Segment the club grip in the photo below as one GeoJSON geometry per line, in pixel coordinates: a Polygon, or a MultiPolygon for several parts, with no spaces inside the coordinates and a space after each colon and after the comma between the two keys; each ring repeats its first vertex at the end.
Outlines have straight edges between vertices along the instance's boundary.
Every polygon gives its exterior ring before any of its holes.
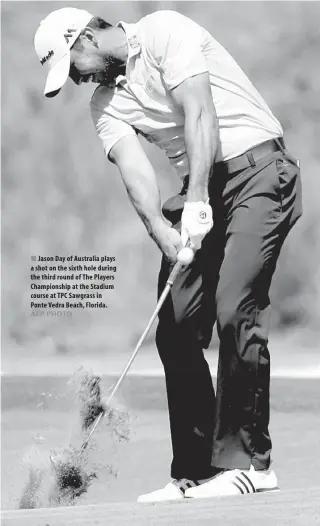
{"type": "MultiPolygon", "coordinates": [[[[181,270],[185,265],[179,261],[177,261],[172,270],[167,281],[167,284],[171,287],[181,270]]],[[[188,241],[186,244],[186,247],[191,248],[191,244],[189,240],[188,241]]]]}
{"type": "Polygon", "coordinates": [[[172,271],[171,272],[167,281],[167,284],[171,286],[172,286],[174,282],[181,270],[183,266],[183,264],[182,263],[178,261],[174,266],[172,271]]]}

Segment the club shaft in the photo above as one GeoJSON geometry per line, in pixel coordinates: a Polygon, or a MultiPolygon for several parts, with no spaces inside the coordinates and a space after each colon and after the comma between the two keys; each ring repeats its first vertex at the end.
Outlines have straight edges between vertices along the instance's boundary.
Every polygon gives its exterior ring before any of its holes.
{"type": "MultiPolygon", "coordinates": [[[[154,312],[151,317],[143,333],[137,344],[135,349],[131,357],[120,376],[117,382],[113,388],[108,398],[107,403],[107,407],[109,405],[113,397],[119,388],[138,353],[143,343],[151,328],[153,323],[169,293],[173,284],[181,269],[183,265],[178,261],[170,274],[165,287],[159,299],[156,307],[154,312]]],[[[86,439],[81,446],[79,454],[86,448],[91,437],[103,416],[102,411],[98,416],[91,429],[89,434],[86,439]]]]}
{"type": "Polygon", "coordinates": [[[168,295],[175,280],[181,269],[182,265],[178,262],[174,267],[166,283],[166,285],[159,299],[155,309],[142,335],[139,340],[133,353],[117,382],[113,388],[111,392],[107,401],[107,404],[109,404],[120,386],[123,380],[131,366],[143,343],[151,328],[162,306],[168,295]]]}

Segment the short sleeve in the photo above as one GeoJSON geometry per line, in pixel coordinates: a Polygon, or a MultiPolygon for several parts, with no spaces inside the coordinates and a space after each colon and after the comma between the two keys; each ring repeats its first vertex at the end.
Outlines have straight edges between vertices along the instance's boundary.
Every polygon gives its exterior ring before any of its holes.
{"type": "Polygon", "coordinates": [[[102,108],[92,98],[90,105],[92,119],[98,135],[102,141],[105,154],[108,157],[113,146],[122,138],[129,135],[136,135],[135,130],[127,123],[110,115],[102,108]]]}
{"type": "Polygon", "coordinates": [[[150,51],[154,58],[157,62],[163,75],[163,79],[168,89],[172,89],[188,78],[203,73],[208,72],[209,68],[202,50],[202,44],[207,32],[200,26],[188,18],[174,11],[160,11],[149,16],[149,27],[147,31],[149,37],[150,47],[150,51]]]}

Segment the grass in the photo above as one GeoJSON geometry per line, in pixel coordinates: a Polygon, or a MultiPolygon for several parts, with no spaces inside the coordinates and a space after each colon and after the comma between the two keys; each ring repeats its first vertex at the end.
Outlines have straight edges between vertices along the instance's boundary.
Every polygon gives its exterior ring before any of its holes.
{"type": "MultiPolygon", "coordinates": [[[[149,379],[145,382],[140,378],[135,384],[132,378],[127,384],[127,390],[123,390],[123,398],[129,410],[131,435],[128,442],[120,442],[111,434],[106,421],[102,423],[95,435],[86,457],[86,468],[88,472],[95,472],[99,478],[93,480],[86,494],[77,500],[75,505],[124,502],[134,502],[140,493],[150,491],[165,484],[169,478],[169,469],[171,457],[171,450],[168,419],[165,405],[163,385],[149,379]],[[153,389],[153,406],[158,406],[158,410],[151,409],[148,403],[148,393],[153,389]],[[145,410],[141,408],[145,399],[145,410]],[[139,392],[144,393],[143,397],[139,397],[139,392]]],[[[320,457],[314,453],[317,449],[319,441],[319,418],[320,400],[317,394],[317,380],[278,380],[273,380],[271,426],[273,442],[273,458],[281,489],[311,488],[319,484],[320,457]]],[[[78,416],[73,406],[66,406],[66,410],[48,409],[33,409],[29,406],[23,407],[7,407],[2,416],[2,482],[2,505],[4,509],[16,509],[27,480],[30,463],[30,456],[48,470],[49,466],[49,451],[65,447],[70,443],[77,448],[81,440],[78,416]]],[[[47,476],[40,496],[41,506],[45,506],[50,481],[47,476]]]]}
{"type": "Polygon", "coordinates": [[[208,526],[214,524],[218,526],[246,526],[258,523],[262,526],[319,526],[319,505],[316,504],[319,491],[319,487],[312,490],[304,489],[298,492],[289,490],[284,492],[252,495],[217,499],[202,499],[198,501],[186,499],[182,502],[162,503],[151,505],[134,504],[102,505],[97,507],[84,506],[71,509],[66,508],[53,510],[38,510],[18,513],[5,513],[4,526],[69,526],[73,525],[118,526],[130,525],[135,526],[196,526],[203,524],[208,526]]]}
{"type": "MultiPolygon", "coordinates": [[[[130,442],[112,451],[105,430],[97,435],[96,447],[91,453],[90,465],[97,467],[98,479],[94,480],[86,495],[79,499],[75,508],[56,508],[49,510],[21,511],[13,513],[8,512],[3,515],[3,526],[65,526],[73,524],[81,525],[120,526],[157,526],[212,524],[219,526],[245,526],[259,521],[260,526],[314,526],[318,524],[319,511],[318,497],[320,489],[318,475],[320,467],[319,455],[313,455],[318,446],[318,427],[315,423],[316,414],[312,412],[274,412],[271,427],[274,443],[274,460],[281,489],[280,493],[256,495],[244,497],[151,505],[138,505],[134,503],[138,494],[160,487],[168,481],[168,468],[171,454],[169,441],[167,417],[164,411],[143,411],[133,414],[133,434],[130,442]],[[108,458],[118,470],[118,478],[111,475],[106,466],[108,458]]],[[[3,480],[10,481],[11,493],[3,485],[3,503],[8,509],[15,507],[17,493],[22,484],[21,473],[17,468],[22,451],[38,426],[35,412],[27,411],[21,413],[5,414],[6,429],[4,436],[12,445],[3,459],[3,480]],[[23,417],[28,425],[16,425],[23,417]]],[[[47,437],[47,445],[65,440],[65,430],[68,426],[68,416],[64,413],[55,413],[50,416],[51,427],[45,426],[41,430],[47,437]]]]}

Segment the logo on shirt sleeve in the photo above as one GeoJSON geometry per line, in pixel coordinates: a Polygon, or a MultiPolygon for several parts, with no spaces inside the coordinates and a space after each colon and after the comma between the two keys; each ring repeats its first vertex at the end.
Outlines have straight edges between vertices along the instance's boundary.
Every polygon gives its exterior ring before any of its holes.
{"type": "Polygon", "coordinates": [[[140,48],[140,42],[137,36],[135,35],[129,38],[128,37],[128,42],[131,47],[131,48],[135,49],[140,48]]]}

